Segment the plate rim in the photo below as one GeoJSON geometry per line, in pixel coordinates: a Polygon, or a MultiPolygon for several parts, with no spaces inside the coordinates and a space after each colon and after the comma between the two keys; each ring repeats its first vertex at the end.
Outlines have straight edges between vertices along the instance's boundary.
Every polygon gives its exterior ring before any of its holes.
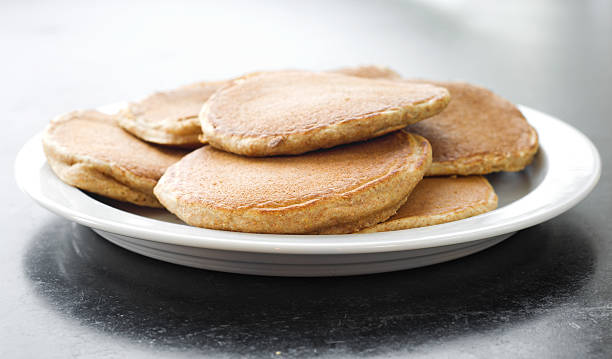
{"type": "MultiPolygon", "coordinates": [[[[255,234],[207,229],[172,223],[144,217],[109,206],[62,182],[54,175],[46,180],[56,181],[66,189],[64,194],[77,203],[107,210],[110,215],[125,218],[124,222],[113,221],[76,210],[49,197],[36,184],[43,180],[40,161],[28,161],[29,158],[43,153],[40,143],[42,132],[37,133],[26,142],[20,150],[15,160],[14,171],[16,181],[20,189],[45,208],[63,217],[89,227],[130,237],[176,245],[232,251],[278,254],[346,254],[390,252],[437,247],[473,241],[523,229],[543,222],[564,212],[577,204],[587,196],[596,185],[601,175],[601,158],[595,145],[579,130],[557,118],[526,106],[518,105],[527,119],[537,129],[540,140],[540,148],[549,166],[541,182],[526,196],[494,211],[458,221],[433,226],[388,232],[360,234],[322,235],[255,234]],[[578,146],[590,161],[560,161],[561,148],[555,148],[554,134],[543,132],[537,127],[551,126],[571,137],[573,148],[578,146]],[[530,206],[528,201],[547,199],[545,191],[549,191],[547,206],[530,206]],[[569,182],[575,190],[565,191],[559,186],[566,186],[569,182]],[[581,174],[581,176],[559,176],[565,173],[581,174]],[[511,214],[519,210],[525,212],[521,215],[511,214]]],[[[42,167],[46,166],[46,160],[43,155],[42,167]]],[[[102,108],[107,109],[114,107],[110,105],[102,108]]]]}

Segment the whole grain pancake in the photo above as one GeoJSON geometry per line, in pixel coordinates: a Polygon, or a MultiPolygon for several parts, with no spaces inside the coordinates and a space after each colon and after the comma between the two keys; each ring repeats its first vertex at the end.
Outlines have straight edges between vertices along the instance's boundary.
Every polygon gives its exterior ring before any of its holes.
{"type": "MultiPolygon", "coordinates": [[[[224,81],[217,82],[201,82],[183,86],[173,90],[154,93],[139,101],[129,103],[123,111],[119,121],[120,126],[134,135],[148,142],[166,145],[193,148],[200,146],[207,141],[202,136],[198,115],[204,102],[216,91],[228,82],[224,81]]],[[[397,79],[400,75],[388,68],[376,66],[362,66],[358,67],[343,68],[330,71],[360,77],[397,79]]]]}
{"type": "Polygon", "coordinates": [[[429,143],[422,137],[409,134],[404,131],[397,131],[388,135],[371,140],[308,153],[300,156],[283,156],[258,158],[240,156],[206,146],[194,151],[169,168],[160,180],[154,190],[155,195],[166,208],[188,224],[213,229],[262,233],[349,233],[383,221],[395,213],[421,178],[430,164],[431,152],[429,143]]]}
{"type": "Polygon", "coordinates": [[[390,231],[421,227],[450,222],[466,218],[490,211],[497,207],[497,196],[486,178],[479,176],[469,176],[465,177],[432,177],[424,178],[415,188],[404,205],[400,207],[396,213],[386,221],[360,231],[364,233],[390,231]]]}
{"type": "Polygon", "coordinates": [[[95,193],[115,199],[149,207],[162,207],[153,194],[153,188],[167,167],[179,160],[187,152],[178,150],[157,147],[142,141],[121,129],[117,124],[114,117],[94,110],[84,110],[71,112],[52,120],[43,135],[43,147],[50,166],[59,178],[70,185],[95,193]]]}
{"type": "Polygon", "coordinates": [[[380,66],[374,65],[367,65],[369,66],[348,67],[336,69],[331,72],[347,75],[365,78],[382,79],[400,79],[401,77],[397,72],[387,67],[380,66]]]}
{"type": "Polygon", "coordinates": [[[194,148],[203,145],[198,138],[201,134],[200,124],[198,119],[198,115],[204,102],[217,90],[227,82],[202,82],[180,87],[170,91],[154,93],[140,101],[129,103],[127,107],[123,109],[119,118],[119,123],[125,130],[146,141],[159,144],[194,148]]]}
{"type": "Polygon", "coordinates": [[[531,162],[538,148],[538,140],[536,131],[528,123],[517,107],[510,102],[484,88],[465,83],[455,82],[428,82],[446,88],[451,92],[452,100],[443,112],[427,120],[409,126],[407,130],[421,135],[428,139],[432,145],[433,153],[433,163],[426,175],[460,175],[485,174],[500,171],[520,171],[531,162]]]}
{"type": "Polygon", "coordinates": [[[413,84],[389,80],[360,78],[338,74],[291,71],[282,71],[246,76],[235,80],[215,93],[203,106],[200,117],[203,132],[210,145],[234,153],[250,156],[265,156],[287,154],[299,154],[314,150],[377,137],[438,113],[443,110],[449,100],[448,90],[425,84],[413,84]]]}

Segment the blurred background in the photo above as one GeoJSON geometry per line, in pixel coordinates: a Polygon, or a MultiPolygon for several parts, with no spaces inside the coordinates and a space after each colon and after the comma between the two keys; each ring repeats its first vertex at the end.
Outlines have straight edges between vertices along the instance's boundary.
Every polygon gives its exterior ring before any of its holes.
{"type": "Polygon", "coordinates": [[[386,65],[409,77],[467,81],[485,86],[507,98],[556,116],[580,129],[600,148],[604,175],[595,191],[577,207],[554,220],[521,232],[497,247],[459,261],[411,271],[374,276],[328,280],[256,278],[187,269],[140,257],[107,243],[83,227],[74,225],[39,207],[17,190],[10,173],[0,177],[3,241],[0,258],[0,357],[112,357],[116,356],[147,357],[151,351],[179,356],[213,353],[222,356],[337,356],[366,355],[462,357],[608,357],[612,346],[612,260],[611,181],[608,169],[612,167],[612,2],[607,0],[494,2],[481,0],[345,1],[106,1],[0,1],[0,91],[2,120],[0,165],[11,169],[19,147],[58,113],[137,98],[149,93],[197,81],[224,79],[252,71],[292,68],[319,70],[366,64],[386,65]]]}
{"type": "MultiPolygon", "coordinates": [[[[3,103],[12,111],[37,120],[40,128],[53,114],[77,108],[91,107],[138,97],[153,91],[201,80],[224,79],[255,70],[294,68],[315,70],[362,64],[378,64],[390,66],[405,76],[465,80],[486,86],[513,100],[568,119],[578,119],[585,105],[603,112],[606,99],[612,92],[612,3],[608,1],[523,1],[501,2],[455,0],[409,1],[132,1],[110,1],[99,2],[59,1],[27,1],[1,2],[0,22],[3,51],[1,73],[3,103]],[[587,91],[594,79],[603,85],[595,91],[587,91]],[[31,102],[31,95],[36,95],[36,107],[31,102]]],[[[23,121],[9,121],[17,126],[23,121]]]]}

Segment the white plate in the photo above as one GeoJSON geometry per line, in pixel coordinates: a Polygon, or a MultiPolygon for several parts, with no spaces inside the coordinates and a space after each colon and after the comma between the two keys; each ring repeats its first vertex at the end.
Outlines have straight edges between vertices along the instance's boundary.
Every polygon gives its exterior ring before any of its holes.
{"type": "Polygon", "coordinates": [[[505,239],[521,229],[543,222],[560,214],[575,205],[591,191],[599,179],[601,168],[600,157],[594,145],[579,131],[559,120],[538,111],[522,106],[521,110],[538,132],[540,141],[540,150],[531,166],[519,173],[501,173],[488,176],[499,196],[500,204],[498,209],[478,216],[450,223],[421,228],[382,233],[335,235],[280,235],[256,234],[211,230],[188,226],[164,210],[142,208],[89,195],[60,181],[47,166],[38,134],[27,142],[18,154],[15,165],[16,179],[20,187],[42,206],[66,218],[89,227],[111,242],[135,252],[165,261],[195,267],[230,272],[282,276],[328,276],[373,273],[406,269],[447,261],[480,251],[505,239]]]}

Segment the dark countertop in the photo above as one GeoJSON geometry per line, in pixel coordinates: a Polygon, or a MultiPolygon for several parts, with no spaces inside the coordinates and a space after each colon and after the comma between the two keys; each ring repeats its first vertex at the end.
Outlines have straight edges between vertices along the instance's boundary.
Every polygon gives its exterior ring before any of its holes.
{"type": "Polygon", "coordinates": [[[606,1],[544,2],[522,1],[492,5],[485,1],[437,1],[347,2],[304,2],[170,3],[106,1],[95,6],[79,2],[3,2],[0,6],[0,22],[3,53],[0,69],[3,124],[0,159],[6,170],[1,178],[3,238],[0,253],[0,358],[126,357],[137,358],[159,354],[169,357],[211,356],[296,357],[318,356],[469,357],[608,358],[612,356],[612,159],[612,4],[606,1]],[[142,257],[108,243],[93,232],[42,209],[17,189],[11,172],[18,148],[55,114],[134,98],[149,92],[203,79],[222,79],[253,70],[281,68],[321,69],[368,63],[387,64],[407,76],[443,79],[462,79],[481,84],[514,101],[553,114],[583,131],[597,146],[602,156],[603,174],[598,186],[582,203],[557,218],[525,230],[489,250],[444,264],[394,273],[342,278],[270,278],[219,273],[177,266],[142,257]]]}

